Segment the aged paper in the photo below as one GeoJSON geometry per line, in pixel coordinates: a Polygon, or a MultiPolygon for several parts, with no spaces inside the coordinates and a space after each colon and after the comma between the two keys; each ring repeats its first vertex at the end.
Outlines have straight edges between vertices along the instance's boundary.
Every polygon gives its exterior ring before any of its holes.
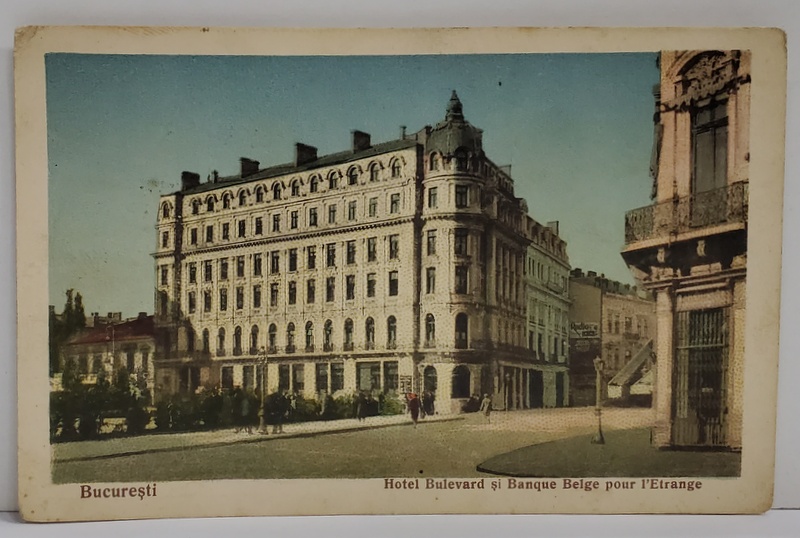
{"type": "Polygon", "coordinates": [[[29,27],[17,32],[16,62],[21,514],[33,521],[244,515],[459,513],[752,513],[770,508],[773,482],[786,62],[783,33],[771,30],[531,29],[321,30],[29,27]],[[30,208],[47,207],[47,220],[30,208]]]}

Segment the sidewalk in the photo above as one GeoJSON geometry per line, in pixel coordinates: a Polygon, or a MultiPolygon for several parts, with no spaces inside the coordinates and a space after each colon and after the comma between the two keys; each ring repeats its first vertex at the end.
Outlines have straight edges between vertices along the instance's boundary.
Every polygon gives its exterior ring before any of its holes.
{"type": "Polygon", "coordinates": [[[680,450],[660,450],[651,446],[649,428],[604,431],[605,445],[596,445],[591,443],[592,434],[562,439],[526,447],[493,457],[478,465],[477,471],[493,474],[520,477],[670,477],[736,477],[740,475],[741,454],[737,452],[680,450]]]}
{"type": "MultiPolygon", "coordinates": [[[[346,419],[284,424],[284,433],[276,434],[257,434],[255,426],[252,434],[241,432],[237,433],[231,428],[209,431],[170,433],[153,433],[136,436],[107,439],[51,444],[52,462],[82,461],[131,455],[214,447],[243,443],[254,443],[280,439],[287,439],[334,433],[340,433],[402,425],[411,426],[412,422],[408,414],[397,415],[368,417],[362,421],[355,419],[346,419]]],[[[463,420],[464,415],[435,415],[427,417],[419,422],[437,422],[463,420]]]]}

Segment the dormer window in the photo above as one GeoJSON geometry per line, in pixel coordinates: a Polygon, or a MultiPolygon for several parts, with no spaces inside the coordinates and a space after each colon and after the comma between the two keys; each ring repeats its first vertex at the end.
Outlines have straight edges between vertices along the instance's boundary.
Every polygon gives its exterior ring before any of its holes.
{"type": "Polygon", "coordinates": [[[352,186],[357,184],[359,173],[357,168],[355,167],[351,167],[347,174],[348,180],[348,185],[352,186]]]}
{"type": "Polygon", "coordinates": [[[282,189],[280,183],[275,183],[272,188],[273,196],[273,200],[279,200],[281,199],[281,195],[282,189]]]}
{"type": "Polygon", "coordinates": [[[392,164],[391,170],[392,178],[396,178],[400,177],[401,173],[401,164],[399,160],[395,160],[392,164]]]}
{"type": "Polygon", "coordinates": [[[207,206],[207,212],[213,212],[215,207],[214,197],[209,197],[206,202],[207,206]]]}

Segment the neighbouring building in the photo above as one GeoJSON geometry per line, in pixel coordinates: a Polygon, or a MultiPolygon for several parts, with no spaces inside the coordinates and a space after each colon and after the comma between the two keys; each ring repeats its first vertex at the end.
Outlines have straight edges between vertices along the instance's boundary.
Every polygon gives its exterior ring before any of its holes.
{"type": "Polygon", "coordinates": [[[527,309],[527,346],[531,365],[516,370],[512,375],[522,383],[521,398],[513,407],[533,408],[569,406],[569,370],[568,366],[569,348],[568,335],[570,302],[568,289],[570,268],[565,241],[559,237],[558,221],[543,225],[528,217],[528,227],[531,243],[527,251],[526,285],[527,309]]]}
{"type": "Polygon", "coordinates": [[[649,346],[656,333],[655,303],[650,293],[632,286],[611,280],[593,271],[584,272],[577,267],[570,274],[569,293],[570,301],[570,369],[572,404],[576,406],[594,405],[596,396],[596,372],[593,359],[600,357],[603,362],[602,378],[605,384],[611,381],[633,360],[638,366],[626,379],[630,384],[640,378],[633,375],[636,371],[643,373],[648,369],[649,359],[641,361],[642,353],[649,357],[649,346]]]}
{"type": "MultiPolygon", "coordinates": [[[[115,322],[104,324],[98,324],[87,328],[71,338],[60,349],[60,371],[63,372],[67,362],[73,362],[84,384],[95,384],[101,371],[110,382],[115,373],[124,367],[131,376],[142,377],[151,393],[154,387],[153,360],[156,347],[153,317],[142,311],[136,318],[121,321],[121,315],[109,315],[109,319],[115,322]]],[[[55,375],[51,381],[52,390],[60,390],[61,373],[55,375]]]]}
{"type": "Polygon", "coordinates": [[[655,404],[657,416],[652,438],[656,446],[713,446],[740,449],[742,441],[742,397],[744,347],[749,161],[750,53],[738,51],[684,51],[660,53],[661,82],[656,91],[655,137],[652,173],[654,179],[653,204],[627,212],[625,219],[625,247],[621,254],[641,284],[655,294],[657,303],[656,378],[655,404]]]}
{"type": "Polygon", "coordinates": [[[513,382],[518,395],[522,382],[512,371],[532,362],[526,347],[525,263],[529,244],[526,203],[514,195],[514,182],[506,168],[494,164],[482,150],[483,132],[466,121],[460,101],[454,91],[442,122],[385,143],[373,144],[369,134],[353,130],[350,150],[321,157],[313,146],[296,144],[294,162],[263,168],[258,161],[242,158],[239,174],[224,177],[215,172],[204,183],[196,173],[183,172],[181,190],[160,197],[157,226],[158,244],[155,254],[156,323],[161,345],[157,357],[157,384],[162,392],[195,391],[207,385],[240,386],[259,391],[263,382],[269,392],[289,389],[310,398],[364,391],[388,393],[429,390],[435,392],[438,412],[457,412],[471,395],[490,392],[501,403],[513,382]]]}

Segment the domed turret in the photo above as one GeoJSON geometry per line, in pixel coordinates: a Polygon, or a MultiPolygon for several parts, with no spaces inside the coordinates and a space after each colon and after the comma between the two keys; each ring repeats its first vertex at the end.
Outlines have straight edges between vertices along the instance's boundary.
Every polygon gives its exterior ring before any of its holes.
{"type": "Polygon", "coordinates": [[[479,156],[483,154],[482,145],[482,130],[475,127],[465,120],[463,112],[463,106],[454,89],[447,107],[445,120],[436,125],[432,130],[427,141],[427,152],[437,151],[446,156],[452,156],[460,149],[474,156],[479,156]]]}

